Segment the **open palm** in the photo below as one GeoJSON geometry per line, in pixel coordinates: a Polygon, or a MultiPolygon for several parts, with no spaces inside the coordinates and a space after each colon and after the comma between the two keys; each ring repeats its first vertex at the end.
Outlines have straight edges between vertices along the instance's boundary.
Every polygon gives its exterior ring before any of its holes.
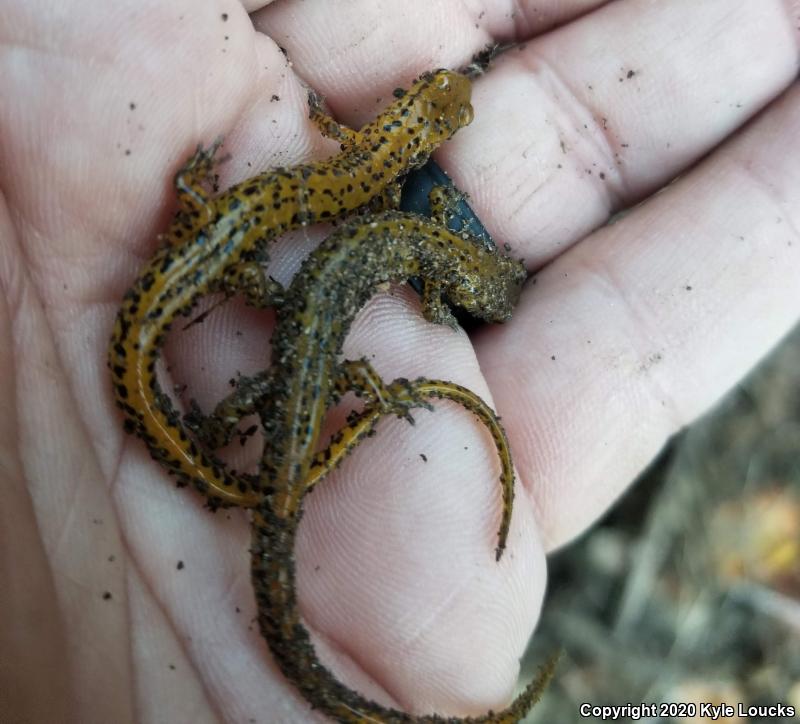
{"type": "MultiPolygon", "coordinates": [[[[492,554],[500,504],[493,447],[471,416],[445,403],[410,426],[392,419],[309,498],[298,545],[300,599],[321,656],[342,680],[381,702],[420,712],[478,713],[507,699],[545,587],[544,553],[580,533],[605,510],[672,433],[706,409],[795,324],[800,306],[800,98],[797,86],[798,2],[539,0],[535,3],[391,2],[277,2],[249,16],[237,2],[3,2],[0,56],[0,298],[3,491],[0,698],[3,720],[107,722],[302,722],[314,716],[278,674],[252,622],[246,515],[238,511],[210,515],[192,492],[176,490],[138,441],[123,434],[105,370],[106,343],[120,297],[150,254],[174,207],[170,177],[197,144],[224,134],[231,160],[219,168],[222,187],[272,165],[297,163],[336,150],[308,123],[303,79],[325,95],[338,119],[358,127],[423,69],[460,66],[490,41],[530,41],[505,54],[474,88],[476,119],[438,155],[494,236],[539,271],[511,323],[468,336],[424,323],[414,296],[404,289],[378,295],[359,318],[348,340],[347,357],[368,355],[385,378],[423,375],[457,381],[494,400],[510,436],[520,479],[508,550],[499,565],[492,554]],[[605,221],[685,172],[668,188],[610,226],[605,221]],[[730,135],[700,166],[686,170],[730,135]]],[[[169,341],[165,375],[207,405],[222,397],[233,374],[259,370],[267,361],[269,319],[232,302],[169,341]]],[[[286,280],[320,235],[304,233],[276,245],[274,276],[286,280]]]]}

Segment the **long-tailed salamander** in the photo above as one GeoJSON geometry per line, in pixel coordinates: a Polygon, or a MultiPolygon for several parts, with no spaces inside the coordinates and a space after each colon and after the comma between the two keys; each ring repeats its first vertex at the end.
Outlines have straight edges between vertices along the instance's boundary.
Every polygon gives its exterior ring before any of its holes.
{"type": "MultiPolygon", "coordinates": [[[[260,627],[283,673],[313,706],[340,722],[398,722],[422,724],[502,723],[519,721],[535,702],[552,674],[554,659],[544,666],[536,680],[505,710],[471,718],[449,718],[436,715],[417,717],[373,703],[337,681],[319,662],[297,608],[293,551],[296,532],[302,513],[302,498],[315,474],[314,466],[326,463],[314,458],[324,414],[345,390],[355,390],[367,399],[367,411],[349,422],[351,432],[378,407],[401,415],[435,390],[437,383],[397,381],[385,387],[366,362],[338,362],[343,342],[355,314],[381,284],[414,276],[422,278],[424,317],[435,322],[453,323],[442,297],[489,321],[502,321],[509,317],[526,275],[522,264],[423,218],[393,211],[374,216],[366,223],[346,223],[327,238],[305,262],[284,296],[272,342],[272,365],[268,371],[245,382],[206,420],[201,436],[211,440],[218,425],[223,439],[238,418],[258,408],[264,429],[265,447],[259,473],[262,498],[253,512],[252,569],[260,627]]],[[[499,559],[505,545],[513,498],[513,474],[510,463],[503,467],[503,513],[496,552],[499,559]]],[[[460,388],[466,395],[442,393],[474,410],[474,394],[460,388]]],[[[489,425],[499,449],[506,441],[498,422],[496,429],[489,425]]]]}
{"type": "Polygon", "coordinates": [[[266,282],[255,260],[264,261],[266,243],[289,229],[340,217],[383,195],[390,195],[398,176],[422,164],[436,147],[472,119],[470,80],[447,69],[425,74],[406,92],[396,91],[397,99],[371,123],[357,131],[341,126],[321,111],[318,98],[310,94],[311,116],[324,135],[340,140],[342,152],[326,161],[286,168],[275,168],[235,186],[213,199],[205,191],[218,143],[207,150],[199,149],[175,178],[180,208],[165,237],[166,241],[125,295],[112,334],[108,363],[112,372],[115,400],[125,415],[125,429],[143,439],[151,455],[183,484],[191,482],[208,497],[210,507],[238,502],[249,491],[256,500],[246,476],[234,476],[191,439],[169,397],[159,387],[155,367],[166,332],[179,314],[188,314],[202,294],[216,291],[243,292],[255,298],[282,293],[275,283],[266,282]]]}

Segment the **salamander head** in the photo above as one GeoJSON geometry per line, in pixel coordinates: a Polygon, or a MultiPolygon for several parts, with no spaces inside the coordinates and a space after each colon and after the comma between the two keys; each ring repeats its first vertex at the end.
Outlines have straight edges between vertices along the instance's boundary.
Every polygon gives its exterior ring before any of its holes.
{"type": "Polygon", "coordinates": [[[473,109],[470,102],[471,94],[471,81],[465,76],[454,71],[443,69],[423,75],[410,89],[409,96],[414,98],[418,117],[428,119],[430,123],[427,134],[428,140],[432,147],[451,137],[458,129],[469,124],[473,118],[473,109]]]}
{"type": "Polygon", "coordinates": [[[521,293],[523,285],[527,277],[527,272],[523,263],[506,256],[491,254],[483,263],[480,270],[473,273],[461,274],[445,287],[445,295],[451,303],[463,308],[474,316],[493,322],[501,322],[509,319],[521,293]]]}

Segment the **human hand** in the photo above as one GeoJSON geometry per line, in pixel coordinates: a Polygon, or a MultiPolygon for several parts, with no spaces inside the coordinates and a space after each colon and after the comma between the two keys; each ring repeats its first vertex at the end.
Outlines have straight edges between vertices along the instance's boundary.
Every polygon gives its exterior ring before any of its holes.
{"type": "MultiPolygon", "coordinates": [[[[2,595],[5,701],[12,715],[47,721],[307,721],[308,708],[278,674],[254,626],[244,515],[204,512],[195,494],[176,490],[138,441],[124,435],[109,392],[105,349],[121,294],[152,252],[173,208],[171,176],[196,145],[224,133],[231,161],[220,168],[221,188],[276,163],[290,164],[331,151],[307,120],[302,78],[324,94],[340,120],[359,126],[385,104],[392,89],[433,66],[458,67],[491,40],[531,41],[506,55],[474,87],[475,119],[438,156],[491,232],[539,272],[511,323],[468,338],[424,323],[412,294],[377,296],[361,316],[345,349],[350,359],[368,354],[385,379],[422,374],[454,380],[495,401],[510,436],[520,478],[508,550],[498,565],[493,556],[499,504],[493,447],[470,415],[448,405],[416,416],[416,428],[390,420],[308,499],[297,552],[302,607],[322,657],[342,680],[380,701],[419,711],[481,712],[506,698],[541,599],[545,576],[542,553],[576,536],[601,514],[674,431],[707,408],[785,333],[797,318],[800,263],[798,125],[796,4],[613,3],[570,23],[570,18],[603,3],[576,0],[520,9],[514,18],[490,5],[465,14],[462,4],[278,3],[255,14],[256,33],[239,5],[140,4],[8,4],[0,125],[2,182],[3,396],[11,409],[2,428],[7,490],[2,523],[5,590],[2,595]],[[630,206],[676,177],[729,135],[737,136],[665,191],[612,226],[594,232],[615,212],[630,206]],[[742,133],[742,124],[782,93],[783,97],[742,133]]],[[[263,317],[230,303],[184,334],[175,328],[166,353],[172,377],[207,405],[223,396],[229,376],[263,368],[269,326],[263,317]]],[[[276,247],[274,275],[285,280],[319,236],[299,233],[276,247]]]]}

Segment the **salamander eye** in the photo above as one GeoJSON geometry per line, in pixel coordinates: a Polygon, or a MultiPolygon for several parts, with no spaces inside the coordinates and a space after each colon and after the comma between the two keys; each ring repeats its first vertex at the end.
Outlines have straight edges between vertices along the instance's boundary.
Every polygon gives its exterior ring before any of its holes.
{"type": "Polygon", "coordinates": [[[449,77],[445,74],[441,74],[436,77],[436,86],[440,89],[445,90],[450,87],[450,81],[449,77]]]}
{"type": "Polygon", "coordinates": [[[462,127],[469,125],[472,121],[474,117],[474,112],[472,106],[469,104],[463,106],[459,109],[458,120],[459,126],[462,127]]]}

